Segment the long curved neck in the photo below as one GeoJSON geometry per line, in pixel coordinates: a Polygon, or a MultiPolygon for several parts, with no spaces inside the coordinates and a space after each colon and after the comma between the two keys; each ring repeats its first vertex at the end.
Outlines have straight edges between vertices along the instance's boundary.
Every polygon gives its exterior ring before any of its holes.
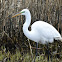
{"type": "Polygon", "coordinates": [[[28,28],[31,22],[31,16],[30,11],[29,13],[25,15],[26,20],[23,26],[23,31],[26,37],[30,39],[30,30],[29,32],[28,28]]]}
{"type": "Polygon", "coordinates": [[[24,24],[28,24],[27,25],[28,28],[31,22],[31,14],[29,13],[26,15],[25,16],[26,20],[24,24]]]}

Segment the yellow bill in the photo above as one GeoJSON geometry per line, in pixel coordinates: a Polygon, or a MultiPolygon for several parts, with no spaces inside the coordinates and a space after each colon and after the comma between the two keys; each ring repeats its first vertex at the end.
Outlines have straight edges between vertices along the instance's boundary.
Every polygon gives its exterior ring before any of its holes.
{"type": "Polygon", "coordinates": [[[13,17],[12,15],[12,18],[20,15],[20,13],[19,13],[17,15],[16,13],[13,17]]]}

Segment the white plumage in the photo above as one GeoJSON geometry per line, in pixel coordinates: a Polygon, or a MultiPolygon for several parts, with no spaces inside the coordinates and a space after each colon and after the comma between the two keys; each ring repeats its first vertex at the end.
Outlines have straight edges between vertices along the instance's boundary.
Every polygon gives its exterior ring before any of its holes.
{"type": "MultiPolygon", "coordinates": [[[[32,27],[32,31],[35,31],[36,33],[32,35],[37,35],[36,34],[37,32],[38,36],[37,34],[38,41],[37,42],[41,41],[39,42],[43,44],[44,44],[48,42],[52,43],[54,40],[54,38],[58,38],[57,37],[61,38],[61,36],[57,30],[51,25],[45,22],[41,21],[38,21],[34,23],[31,27],[32,27]],[[34,27],[35,27],[35,28],[34,29],[34,27]]],[[[33,36],[35,37],[37,36],[33,36]]],[[[34,40],[34,39],[33,38],[33,40],[34,40]]]]}
{"type": "MultiPolygon", "coordinates": [[[[54,40],[56,38],[58,40],[58,38],[61,39],[61,36],[60,33],[51,25],[46,22],[43,21],[37,21],[33,23],[31,26],[31,31],[28,30],[28,28],[31,22],[31,14],[30,14],[30,11],[28,9],[23,9],[20,13],[21,13],[21,15],[25,15],[26,20],[23,26],[23,31],[26,37],[29,38],[30,40],[35,41],[35,42],[42,43],[42,44],[46,44],[46,43],[52,43],[54,40]]],[[[12,17],[15,17],[16,15],[12,17]]],[[[20,14],[19,15],[20,15],[20,14]]]]}

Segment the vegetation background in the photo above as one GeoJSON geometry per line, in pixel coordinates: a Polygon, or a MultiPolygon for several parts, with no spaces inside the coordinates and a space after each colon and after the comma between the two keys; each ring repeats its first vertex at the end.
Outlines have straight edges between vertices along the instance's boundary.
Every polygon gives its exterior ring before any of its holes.
{"type": "MultiPolygon", "coordinates": [[[[8,62],[33,62],[33,61],[35,57],[35,53],[36,49],[35,46],[36,48],[36,43],[32,41],[27,39],[24,35],[22,29],[24,21],[25,23],[25,17],[23,16],[19,16],[14,18],[10,18],[13,17],[11,16],[21,11],[22,9],[27,8],[30,10],[32,18],[32,20],[31,24],[38,20],[42,20],[51,24],[59,31],[62,36],[62,0],[0,0],[0,61],[3,62],[1,61],[5,62],[3,61],[8,62]]],[[[55,41],[54,43],[50,44],[49,43],[49,48],[51,52],[50,58],[52,55],[53,59],[53,62],[62,62],[62,43],[58,41],[58,42],[55,41]]],[[[44,62],[47,62],[47,56],[46,49],[47,51],[46,45],[39,44],[38,55],[36,58],[36,62],[42,62],[40,61],[44,62]]],[[[29,29],[30,31],[30,26],[29,29]]],[[[51,59],[50,60],[51,62],[51,59]]]]}

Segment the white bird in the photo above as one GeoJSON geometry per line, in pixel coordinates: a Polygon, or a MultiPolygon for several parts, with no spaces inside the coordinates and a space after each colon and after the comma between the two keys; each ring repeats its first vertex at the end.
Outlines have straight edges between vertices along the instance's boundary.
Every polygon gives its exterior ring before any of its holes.
{"type": "Polygon", "coordinates": [[[46,22],[42,21],[38,21],[34,22],[31,26],[31,31],[28,30],[29,25],[30,27],[31,19],[31,15],[29,10],[27,9],[23,9],[22,11],[17,14],[11,17],[15,17],[19,15],[25,15],[26,20],[23,26],[23,31],[26,37],[33,41],[37,42],[38,43],[46,44],[47,43],[52,43],[56,37],[57,41],[58,39],[61,40],[62,39],[60,33],[50,24],[46,22]]]}
{"type": "MultiPolygon", "coordinates": [[[[31,15],[29,10],[28,9],[24,9],[17,14],[13,16],[12,17],[12,18],[17,16],[20,15],[25,15],[26,20],[24,24],[23,25],[23,32],[28,39],[29,37],[29,39],[38,43],[44,44],[51,43],[55,40],[53,39],[60,40],[62,41],[62,38],[59,32],[50,24],[46,22],[42,21],[38,21],[34,22],[31,26],[31,31],[28,30],[29,25],[30,27],[31,19],[31,15]]],[[[48,57],[48,62],[49,62],[49,58],[48,57]]],[[[37,46],[38,48],[38,45],[37,46]]]]}

